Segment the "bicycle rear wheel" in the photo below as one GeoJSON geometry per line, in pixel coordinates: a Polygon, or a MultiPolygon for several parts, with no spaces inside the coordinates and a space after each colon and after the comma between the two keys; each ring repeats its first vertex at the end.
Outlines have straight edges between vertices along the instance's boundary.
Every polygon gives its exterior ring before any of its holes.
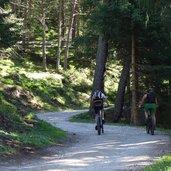
{"type": "Polygon", "coordinates": [[[100,120],[100,116],[98,116],[97,123],[97,129],[98,135],[101,135],[101,125],[100,122],[101,124],[100,120]]]}
{"type": "Polygon", "coordinates": [[[150,124],[149,115],[148,118],[146,120],[146,133],[149,134],[150,130],[150,124]]]}
{"type": "Polygon", "coordinates": [[[154,135],[154,123],[152,118],[151,121],[151,135],[154,135]]]}

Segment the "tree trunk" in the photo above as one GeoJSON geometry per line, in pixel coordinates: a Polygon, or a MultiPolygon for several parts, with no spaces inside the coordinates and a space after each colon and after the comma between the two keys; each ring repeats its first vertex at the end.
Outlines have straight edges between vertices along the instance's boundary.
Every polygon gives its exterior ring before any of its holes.
{"type": "Polygon", "coordinates": [[[129,59],[127,60],[124,61],[124,62],[122,71],[118,87],[118,89],[115,102],[114,116],[113,118],[114,122],[118,122],[123,111],[124,98],[125,94],[125,89],[127,85],[127,81],[129,76],[130,70],[130,66],[131,60],[129,59]]]}
{"type": "MultiPolygon", "coordinates": [[[[91,96],[92,96],[93,91],[97,89],[103,91],[104,91],[104,74],[106,70],[106,63],[108,55],[108,43],[105,39],[103,34],[100,34],[99,37],[97,50],[96,63],[95,71],[94,75],[93,86],[91,96]]],[[[92,103],[90,102],[89,114],[90,112],[91,116],[93,116],[93,112],[92,103]]],[[[111,0],[101,0],[102,3],[107,3],[111,2],[111,0]]]]}
{"type": "Polygon", "coordinates": [[[93,88],[93,92],[96,89],[100,89],[98,90],[104,91],[104,74],[106,69],[105,67],[108,54],[108,44],[105,40],[102,34],[101,36],[100,34],[98,42],[98,47],[96,59],[96,64],[94,77],[93,88]]]}
{"type": "Polygon", "coordinates": [[[42,22],[41,20],[42,24],[42,28],[43,32],[42,38],[43,37],[42,43],[43,57],[43,70],[46,71],[47,71],[46,55],[46,26],[45,13],[44,4],[44,0],[42,0],[42,22]]]}
{"type": "Polygon", "coordinates": [[[32,31],[31,26],[32,28],[32,18],[31,20],[32,12],[32,2],[33,4],[32,0],[29,0],[28,7],[28,17],[27,26],[29,31],[28,35],[29,33],[27,41],[29,42],[30,40],[31,35],[32,31]]]}
{"type": "Polygon", "coordinates": [[[76,19],[76,37],[79,37],[80,33],[79,35],[80,29],[79,31],[80,27],[80,13],[79,0],[78,1],[76,8],[76,14],[77,12],[76,19]]]}
{"type": "Polygon", "coordinates": [[[77,0],[74,0],[73,5],[72,12],[71,13],[70,24],[69,25],[67,38],[66,43],[65,53],[64,64],[64,70],[67,70],[68,64],[69,51],[70,43],[70,39],[72,34],[72,30],[74,22],[74,17],[75,9],[77,4],[77,0]]]}
{"type": "Polygon", "coordinates": [[[59,19],[58,34],[58,44],[57,57],[56,66],[56,70],[59,71],[60,61],[61,55],[60,57],[61,51],[61,37],[62,23],[62,0],[59,0],[59,18],[57,19],[59,19]]]}
{"type": "Polygon", "coordinates": [[[132,93],[131,106],[131,124],[136,125],[138,125],[138,120],[137,105],[137,92],[136,81],[137,83],[136,77],[137,79],[136,74],[136,66],[135,51],[135,31],[133,30],[132,34],[131,38],[132,36],[132,47],[131,62],[131,73],[132,71],[131,75],[132,73],[131,82],[131,89],[132,93]]]}
{"type": "MultiPolygon", "coordinates": [[[[104,91],[104,75],[106,68],[105,69],[108,53],[108,44],[104,38],[104,37],[105,36],[101,35],[100,34],[98,42],[98,46],[96,60],[96,64],[94,77],[92,93],[95,92],[93,91],[97,89],[103,91],[104,91]]],[[[90,102],[90,106],[89,111],[92,116],[93,113],[92,105],[90,102]]]]}
{"type": "Polygon", "coordinates": [[[65,9],[64,6],[64,0],[60,0],[62,1],[62,5],[61,3],[62,7],[61,16],[62,14],[61,18],[62,22],[62,26],[61,26],[62,28],[61,33],[63,38],[65,35],[66,30],[65,21],[65,16],[64,12],[65,14],[64,9],[65,9]]]}
{"type": "Polygon", "coordinates": [[[23,28],[24,32],[22,36],[22,47],[24,53],[26,49],[26,36],[27,32],[26,34],[27,26],[28,17],[27,14],[27,7],[26,9],[27,5],[27,0],[24,0],[24,4],[25,8],[22,9],[24,10],[23,17],[23,28]]]}

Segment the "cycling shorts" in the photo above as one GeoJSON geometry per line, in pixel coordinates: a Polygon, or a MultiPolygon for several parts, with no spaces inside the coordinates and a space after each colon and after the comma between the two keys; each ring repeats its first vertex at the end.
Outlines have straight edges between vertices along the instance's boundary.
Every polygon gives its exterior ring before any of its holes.
{"type": "Polygon", "coordinates": [[[154,103],[146,103],[144,107],[146,112],[148,112],[150,109],[152,113],[155,113],[157,108],[157,105],[154,103]]]}

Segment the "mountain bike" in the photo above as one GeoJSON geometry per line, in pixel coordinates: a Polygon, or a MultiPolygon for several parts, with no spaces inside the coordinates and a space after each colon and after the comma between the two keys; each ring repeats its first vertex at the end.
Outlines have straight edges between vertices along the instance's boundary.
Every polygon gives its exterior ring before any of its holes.
{"type": "Polygon", "coordinates": [[[101,133],[104,133],[104,130],[102,118],[102,110],[99,110],[97,114],[97,129],[98,135],[101,135],[101,133]]]}
{"type": "Polygon", "coordinates": [[[151,135],[154,135],[154,123],[152,115],[152,112],[150,108],[147,112],[148,115],[146,121],[146,130],[147,134],[151,133],[151,135]]]}

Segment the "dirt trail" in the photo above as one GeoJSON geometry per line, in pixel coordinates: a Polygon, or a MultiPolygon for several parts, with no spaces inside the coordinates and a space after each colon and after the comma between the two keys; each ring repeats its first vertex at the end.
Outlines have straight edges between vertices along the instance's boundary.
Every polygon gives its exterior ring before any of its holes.
{"type": "Polygon", "coordinates": [[[152,163],[162,155],[170,151],[170,137],[166,134],[156,131],[154,136],[147,135],[144,128],[140,128],[125,126],[113,126],[105,125],[105,132],[102,136],[97,135],[97,133],[94,129],[94,124],[74,123],[68,122],[68,118],[74,115],[84,111],[67,111],[65,112],[54,112],[42,114],[39,114],[38,117],[50,123],[55,126],[60,128],[70,133],[72,136],[73,143],[63,146],[50,147],[42,152],[38,155],[34,154],[18,159],[0,162],[0,171],[96,171],[94,170],[103,171],[137,171],[152,163]]]}

